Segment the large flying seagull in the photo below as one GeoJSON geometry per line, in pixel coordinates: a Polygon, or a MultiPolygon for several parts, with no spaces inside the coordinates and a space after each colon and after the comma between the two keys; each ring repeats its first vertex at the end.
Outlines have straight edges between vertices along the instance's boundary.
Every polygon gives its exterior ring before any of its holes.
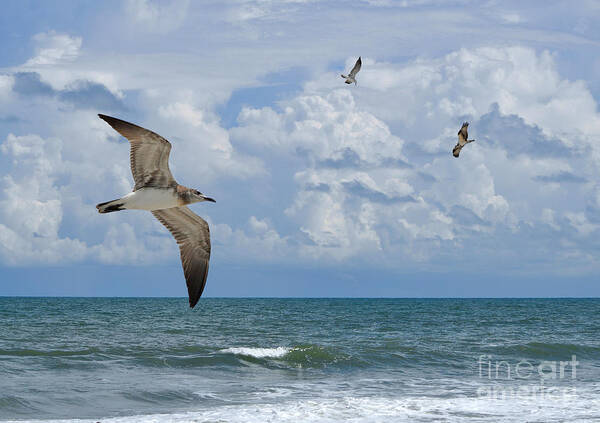
{"type": "Polygon", "coordinates": [[[207,197],[197,190],[185,187],[177,183],[170,172],[168,162],[171,144],[161,136],[144,128],[116,118],[100,114],[99,116],[130,142],[130,163],[135,185],[132,192],[119,199],[96,205],[100,214],[130,209],[148,210],[170,231],[179,246],[181,259],[188,290],[190,308],[195,307],[205,287],[209,265],[210,251],[210,240],[209,227],[206,221],[191,211],[186,205],[198,202],[207,201],[216,202],[211,198],[207,197]]]}

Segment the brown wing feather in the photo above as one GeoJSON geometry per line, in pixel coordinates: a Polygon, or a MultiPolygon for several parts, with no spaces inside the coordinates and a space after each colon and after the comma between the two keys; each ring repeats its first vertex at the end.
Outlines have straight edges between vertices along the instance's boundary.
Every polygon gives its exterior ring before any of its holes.
{"type": "Polygon", "coordinates": [[[468,127],[464,126],[459,130],[458,135],[458,144],[462,147],[467,143],[468,133],[467,128],[468,127]]]}
{"type": "Polygon", "coordinates": [[[174,179],[169,168],[168,163],[171,146],[169,142],[158,134],[136,125],[119,119],[100,114],[99,117],[104,120],[119,133],[130,141],[130,159],[131,169],[135,184],[134,191],[144,187],[155,187],[159,188],[172,187],[176,187],[177,183],[174,179]]]}
{"type": "Polygon", "coordinates": [[[206,284],[211,249],[210,242],[210,235],[208,223],[199,216],[194,213],[187,207],[179,207],[152,211],[152,213],[171,233],[180,247],[180,255],[188,290],[189,300],[190,307],[194,307],[201,296],[206,284]]]}

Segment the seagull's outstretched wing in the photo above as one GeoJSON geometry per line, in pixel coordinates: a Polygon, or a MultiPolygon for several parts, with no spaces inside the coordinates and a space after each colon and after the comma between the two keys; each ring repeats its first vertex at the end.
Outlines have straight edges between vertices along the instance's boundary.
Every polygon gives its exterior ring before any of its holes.
{"type": "Polygon", "coordinates": [[[361,58],[362,57],[359,57],[351,71],[349,75],[348,74],[349,78],[355,78],[356,74],[360,71],[362,63],[361,58]]]}
{"type": "Polygon", "coordinates": [[[210,251],[211,249],[209,227],[206,221],[194,213],[186,206],[172,208],[152,211],[152,213],[171,233],[179,245],[181,260],[188,289],[190,307],[194,307],[198,301],[205,287],[209,265],[210,251]]]}
{"type": "Polygon", "coordinates": [[[468,131],[468,125],[464,122],[463,125],[459,131],[458,132],[458,143],[462,148],[466,143],[467,145],[468,131]]]}
{"type": "Polygon", "coordinates": [[[461,145],[459,146],[464,147],[467,143],[467,138],[469,135],[468,131],[467,133],[467,128],[468,127],[464,126],[458,131],[458,145],[461,145]]]}
{"type": "Polygon", "coordinates": [[[458,158],[463,146],[462,146],[459,144],[457,144],[453,149],[452,153],[454,157],[458,158]]]}
{"type": "Polygon", "coordinates": [[[131,123],[105,115],[99,114],[99,117],[105,121],[124,137],[130,141],[130,164],[135,184],[134,191],[144,187],[155,187],[159,188],[176,187],[177,183],[171,174],[168,163],[171,145],[168,141],[159,135],[151,131],[131,123]]]}

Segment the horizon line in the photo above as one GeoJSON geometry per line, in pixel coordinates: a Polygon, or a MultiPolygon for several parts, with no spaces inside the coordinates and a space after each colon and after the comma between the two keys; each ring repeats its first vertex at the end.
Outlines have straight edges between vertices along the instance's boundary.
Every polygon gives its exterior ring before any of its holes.
{"type": "MultiPolygon", "coordinates": [[[[544,297],[526,296],[518,297],[504,296],[482,297],[472,296],[474,297],[446,296],[400,296],[396,297],[388,296],[375,296],[371,297],[359,296],[342,296],[338,297],[330,296],[317,296],[313,297],[293,296],[207,296],[200,298],[200,300],[207,299],[441,299],[463,299],[467,300],[478,299],[484,300],[493,299],[600,299],[600,296],[552,296],[544,297]]],[[[187,300],[188,296],[123,296],[119,295],[111,296],[98,296],[54,295],[0,295],[0,299],[5,298],[52,298],[75,299],[114,299],[118,298],[127,299],[178,299],[187,300]]]]}

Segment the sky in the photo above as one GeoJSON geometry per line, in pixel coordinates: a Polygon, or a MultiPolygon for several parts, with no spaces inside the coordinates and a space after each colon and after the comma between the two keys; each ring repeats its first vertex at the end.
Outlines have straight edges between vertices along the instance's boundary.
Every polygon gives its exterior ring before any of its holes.
{"type": "Polygon", "coordinates": [[[94,205],[123,196],[132,189],[128,143],[96,115],[102,113],[133,122],[161,134],[173,144],[169,164],[177,181],[216,199],[216,203],[199,203],[190,207],[210,223],[212,254],[205,296],[398,297],[493,297],[600,296],[600,249],[600,54],[600,1],[563,2],[402,0],[338,1],[265,0],[167,1],[7,1],[0,15],[0,295],[133,296],[187,296],[176,242],[148,211],[128,211],[99,215],[94,205]],[[450,155],[463,121],[470,121],[469,136],[477,140],[464,148],[458,160],[450,155]],[[357,85],[345,85],[340,75],[350,70],[358,56],[363,57],[357,85]]]}

